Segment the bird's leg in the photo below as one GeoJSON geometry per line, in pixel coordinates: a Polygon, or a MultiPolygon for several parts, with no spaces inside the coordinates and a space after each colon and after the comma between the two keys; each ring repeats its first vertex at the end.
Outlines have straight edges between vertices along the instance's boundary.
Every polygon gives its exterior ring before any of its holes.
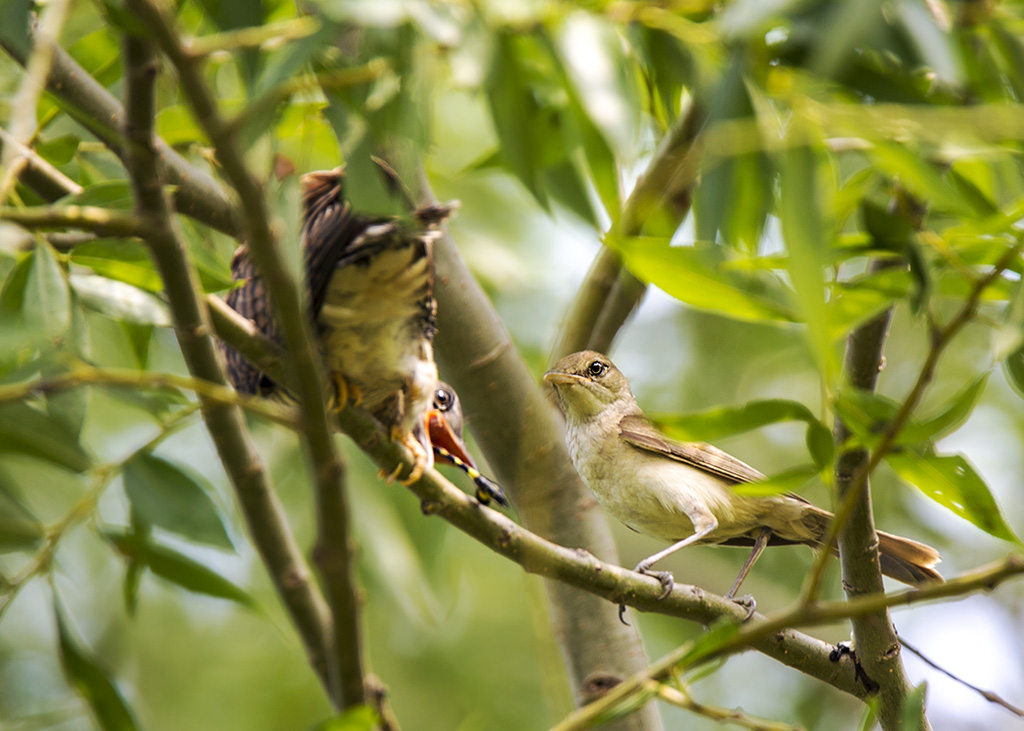
{"type": "MultiPolygon", "coordinates": [[[[404,485],[408,486],[418,481],[422,476],[427,467],[431,465],[432,456],[412,433],[403,434],[399,426],[393,426],[390,434],[392,441],[400,442],[411,451],[414,457],[414,464],[412,470],[406,478],[398,480],[404,485]]],[[[391,480],[397,477],[401,469],[401,464],[391,476],[391,480]]]]}
{"type": "Polygon", "coordinates": [[[750,594],[738,598],[734,598],[735,593],[766,546],[771,535],[771,529],[762,526],[749,555],[739,574],[725,597],[747,608],[748,612],[743,621],[748,620],[753,614],[756,609],[756,602],[750,594]]]}
{"type": "MultiPolygon", "coordinates": [[[[651,576],[659,581],[663,588],[662,594],[658,597],[659,601],[665,599],[671,592],[674,585],[674,579],[670,571],[651,571],[650,566],[685,547],[697,543],[718,528],[717,518],[709,514],[700,516],[695,522],[695,527],[700,526],[698,530],[692,535],[671,545],[667,548],[639,562],[633,570],[638,573],[651,576]]],[[[619,616],[622,621],[625,605],[620,603],[619,610],[619,616]]]]}

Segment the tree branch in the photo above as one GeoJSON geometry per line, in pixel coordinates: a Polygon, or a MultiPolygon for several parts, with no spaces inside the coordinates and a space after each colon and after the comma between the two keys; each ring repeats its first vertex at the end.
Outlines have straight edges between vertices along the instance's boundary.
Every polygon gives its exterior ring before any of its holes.
{"type": "MultiPolygon", "coordinates": [[[[140,214],[148,219],[151,227],[148,240],[170,298],[169,302],[181,350],[191,374],[227,389],[227,384],[212,337],[208,317],[199,294],[198,279],[175,232],[157,168],[158,149],[152,137],[154,63],[148,43],[130,36],[125,41],[126,93],[131,114],[126,120],[126,135],[131,141],[126,156],[140,214]]],[[[326,686],[327,665],[325,651],[330,623],[329,610],[315,586],[286,520],[261,459],[249,435],[242,413],[236,406],[217,404],[199,395],[204,421],[236,493],[251,535],[273,581],[301,636],[310,663],[326,686]]]]}
{"type": "Polygon", "coordinates": [[[130,0],[129,6],[138,15],[177,70],[181,87],[198,121],[209,138],[226,175],[239,196],[243,217],[244,239],[259,270],[280,325],[286,348],[285,368],[290,373],[305,428],[302,436],[314,479],[319,527],[315,556],[333,616],[328,653],[333,701],[342,709],[365,703],[366,696],[358,618],[358,609],[349,539],[349,519],[345,491],[345,465],[332,440],[319,354],[303,302],[300,282],[292,275],[272,233],[264,193],[260,182],[250,173],[234,138],[218,111],[215,101],[198,68],[196,60],[188,54],[179,36],[163,13],[149,0],[130,0]]]}

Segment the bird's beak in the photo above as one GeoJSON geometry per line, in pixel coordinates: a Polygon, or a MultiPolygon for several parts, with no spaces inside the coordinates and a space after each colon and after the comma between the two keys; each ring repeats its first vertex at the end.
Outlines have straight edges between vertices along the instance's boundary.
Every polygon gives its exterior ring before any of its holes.
{"type": "Polygon", "coordinates": [[[561,385],[576,384],[584,383],[586,379],[580,376],[560,371],[549,371],[543,375],[543,380],[555,386],[561,385]]]}
{"type": "MultiPolygon", "coordinates": [[[[428,433],[432,445],[443,448],[450,454],[456,457],[466,464],[475,469],[475,463],[468,453],[468,450],[464,442],[451,428],[443,413],[435,409],[430,409],[427,414],[428,433]]],[[[444,457],[438,456],[439,461],[447,461],[444,457]]]]}

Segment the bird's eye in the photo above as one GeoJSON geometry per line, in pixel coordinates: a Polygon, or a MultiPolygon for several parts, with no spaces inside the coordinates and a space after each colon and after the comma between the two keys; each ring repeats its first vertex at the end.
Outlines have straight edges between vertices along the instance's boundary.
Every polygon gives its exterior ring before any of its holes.
{"type": "Polygon", "coordinates": [[[453,402],[453,398],[451,393],[445,389],[437,389],[435,393],[434,402],[437,409],[441,411],[448,411],[452,406],[453,402]]]}
{"type": "Polygon", "coordinates": [[[608,368],[607,364],[599,360],[594,360],[589,365],[587,370],[590,376],[595,377],[601,377],[607,372],[608,368]]]}

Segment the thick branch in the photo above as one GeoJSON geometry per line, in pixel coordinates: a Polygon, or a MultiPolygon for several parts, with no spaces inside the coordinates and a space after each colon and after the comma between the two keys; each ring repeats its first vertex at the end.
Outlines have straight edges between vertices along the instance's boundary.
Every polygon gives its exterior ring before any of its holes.
{"type": "MultiPolygon", "coordinates": [[[[151,130],[155,68],[149,44],[130,37],[125,41],[126,93],[131,114],[125,130],[131,142],[127,159],[140,214],[146,217],[152,226],[148,239],[167,292],[174,294],[168,300],[182,352],[191,374],[227,389],[227,382],[212,338],[208,317],[200,297],[198,279],[175,232],[167,202],[163,195],[151,130]]],[[[327,663],[324,654],[330,622],[328,608],[313,583],[299,547],[295,542],[255,445],[251,441],[241,410],[232,405],[218,404],[200,395],[204,420],[241,505],[251,535],[273,581],[300,634],[311,665],[326,685],[327,663]]]]}
{"type": "MultiPolygon", "coordinates": [[[[866,467],[870,456],[865,449],[842,451],[835,464],[836,501],[850,500],[856,503],[838,536],[838,543],[844,590],[848,599],[884,593],[869,487],[866,479],[854,484],[854,474],[866,467]]],[[[878,684],[879,716],[883,729],[895,728],[900,722],[903,705],[911,688],[901,657],[899,642],[887,609],[853,617],[852,628],[857,655],[867,676],[878,684]]],[[[848,339],[845,361],[846,379],[853,388],[874,392],[883,361],[883,350],[892,314],[892,308],[853,331],[848,339]]],[[[834,429],[835,444],[841,448],[851,434],[847,426],[837,416],[834,429]]],[[[868,270],[874,272],[900,265],[898,261],[873,260],[868,270]]],[[[928,728],[927,717],[921,716],[922,729],[928,728]]]]}
{"type": "Polygon", "coordinates": [[[186,51],[175,29],[154,4],[145,0],[132,0],[129,4],[151,32],[156,42],[175,66],[183,91],[198,120],[212,143],[224,171],[239,196],[243,215],[244,234],[250,253],[259,270],[280,323],[288,355],[285,361],[286,371],[290,373],[305,427],[304,440],[315,483],[319,526],[316,557],[331,608],[333,619],[328,656],[332,673],[332,698],[341,709],[365,703],[366,693],[360,646],[357,603],[348,533],[349,521],[344,485],[346,468],[332,440],[319,354],[303,302],[300,282],[292,273],[272,233],[264,192],[258,180],[249,171],[235,139],[219,114],[212,94],[193,59],[186,51]]]}

